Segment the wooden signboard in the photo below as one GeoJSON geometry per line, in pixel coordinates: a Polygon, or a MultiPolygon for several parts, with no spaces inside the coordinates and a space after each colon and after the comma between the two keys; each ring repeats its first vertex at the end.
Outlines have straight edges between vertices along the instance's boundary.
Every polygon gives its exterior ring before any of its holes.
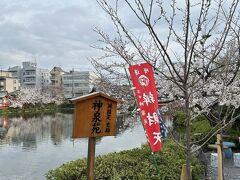
{"type": "Polygon", "coordinates": [[[116,131],[116,122],[117,104],[117,100],[105,94],[99,92],[95,92],[90,94],[72,99],[75,105],[74,119],[73,128],[73,132],[72,137],[74,138],[89,137],[88,148],[88,152],[87,175],[87,180],[94,180],[94,167],[95,151],[96,137],[107,136],[114,136],[116,131]]]}
{"type": "Polygon", "coordinates": [[[73,128],[73,132],[72,137],[74,138],[89,137],[114,136],[115,135],[116,129],[116,118],[117,104],[117,100],[111,97],[99,92],[95,92],[90,94],[72,99],[72,100],[75,104],[75,108],[73,128]]]}

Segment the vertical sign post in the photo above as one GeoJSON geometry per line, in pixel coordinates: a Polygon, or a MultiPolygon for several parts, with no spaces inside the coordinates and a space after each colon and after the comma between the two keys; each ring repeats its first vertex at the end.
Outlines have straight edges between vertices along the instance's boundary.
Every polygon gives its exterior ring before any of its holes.
{"type": "Polygon", "coordinates": [[[99,92],[95,92],[90,94],[72,99],[70,99],[74,102],[75,106],[73,125],[73,131],[72,138],[82,138],[87,137],[89,138],[88,147],[88,158],[87,171],[88,169],[87,178],[89,180],[94,180],[94,167],[95,151],[96,137],[109,136],[115,136],[116,128],[117,103],[117,100],[105,94],[99,92]]]}
{"type": "Polygon", "coordinates": [[[95,155],[95,151],[96,137],[89,137],[88,144],[88,155],[87,170],[87,180],[93,180],[94,178],[94,167],[95,155]]]}

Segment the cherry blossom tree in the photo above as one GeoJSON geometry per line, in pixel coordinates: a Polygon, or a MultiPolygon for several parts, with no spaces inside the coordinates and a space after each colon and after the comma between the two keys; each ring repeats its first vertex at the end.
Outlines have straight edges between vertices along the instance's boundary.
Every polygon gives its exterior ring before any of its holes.
{"type": "Polygon", "coordinates": [[[11,98],[11,103],[10,107],[18,107],[22,108],[24,105],[31,104],[33,105],[38,104],[42,105],[52,103],[59,104],[63,102],[63,98],[61,95],[53,97],[48,91],[43,91],[39,89],[35,88],[22,88],[18,93],[16,97],[17,98],[11,98]]]}
{"type": "Polygon", "coordinates": [[[108,65],[109,64],[101,64],[101,61],[95,61],[95,59],[89,59],[92,63],[96,70],[96,73],[99,77],[95,79],[93,83],[97,91],[100,91],[108,94],[118,99],[120,103],[118,103],[118,110],[120,110],[120,112],[125,111],[128,109],[131,109],[131,107],[134,107],[135,100],[134,99],[130,89],[129,88],[128,82],[126,78],[126,74],[124,72],[124,67],[117,64],[116,65],[116,66],[112,64],[108,65]]]}
{"type": "Polygon", "coordinates": [[[240,49],[239,4],[239,0],[227,1],[223,0],[217,1],[205,0],[189,1],[191,0],[179,1],[175,0],[167,1],[155,0],[143,1],[139,0],[131,1],[127,0],[121,1],[117,1],[97,0],[98,4],[104,10],[111,20],[115,29],[114,33],[108,34],[98,28],[94,29],[100,36],[100,41],[102,45],[94,47],[103,51],[104,55],[100,58],[92,58],[93,64],[102,70],[113,73],[115,68],[134,64],[142,62],[146,62],[152,65],[156,73],[156,78],[159,85],[159,96],[165,95],[170,98],[176,99],[181,102],[186,116],[186,143],[180,146],[186,150],[186,160],[188,179],[191,179],[190,173],[191,155],[196,149],[191,148],[195,142],[192,141],[191,126],[195,119],[202,114],[206,115],[209,119],[216,123],[212,131],[200,140],[201,145],[206,144],[210,138],[236,120],[240,116],[237,112],[240,104],[239,83],[240,49]]]}

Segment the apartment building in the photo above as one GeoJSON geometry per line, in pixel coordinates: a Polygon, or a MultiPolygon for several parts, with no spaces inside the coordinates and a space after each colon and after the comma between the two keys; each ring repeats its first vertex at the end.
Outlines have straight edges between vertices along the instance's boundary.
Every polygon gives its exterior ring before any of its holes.
{"type": "Polygon", "coordinates": [[[29,88],[39,88],[43,89],[47,87],[49,85],[50,81],[50,74],[48,70],[46,69],[42,69],[37,67],[37,63],[35,62],[25,61],[27,62],[22,62],[22,66],[23,67],[19,66],[10,67],[9,70],[13,75],[13,77],[18,78],[20,79],[20,83],[22,87],[29,88]]]}
{"type": "Polygon", "coordinates": [[[12,75],[12,77],[14,77],[20,80],[21,80],[22,76],[22,70],[21,66],[13,66],[15,67],[11,67],[8,69],[8,73],[9,71],[12,75]]]}
{"type": "Polygon", "coordinates": [[[25,87],[32,87],[32,88],[37,86],[37,63],[33,62],[22,62],[22,86],[25,87]]]}
{"type": "Polygon", "coordinates": [[[52,96],[54,97],[59,96],[63,97],[63,82],[62,84],[63,75],[65,72],[59,67],[54,67],[50,72],[50,80],[51,82],[49,88],[50,91],[52,96]]]}
{"type": "Polygon", "coordinates": [[[0,74],[0,91],[6,91],[7,93],[11,93],[20,89],[20,83],[18,78],[12,77],[12,76],[11,72],[6,71],[2,71],[1,69],[0,74]]]}
{"type": "Polygon", "coordinates": [[[51,77],[50,75],[51,85],[54,87],[58,87],[56,88],[61,87],[62,87],[62,79],[63,75],[65,72],[59,67],[54,67],[50,72],[51,77]]]}
{"type": "Polygon", "coordinates": [[[50,77],[50,73],[48,69],[44,69],[38,68],[37,71],[38,76],[37,77],[37,81],[38,79],[36,87],[40,88],[41,89],[45,89],[49,87],[47,86],[49,86],[51,82],[50,77]],[[38,77],[39,75],[39,79],[38,77]]]}
{"type": "Polygon", "coordinates": [[[89,71],[71,71],[68,73],[63,74],[63,90],[65,98],[69,98],[68,99],[84,95],[89,93],[93,86],[93,82],[96,78],[96,76],[93,72],[89,71]]]}

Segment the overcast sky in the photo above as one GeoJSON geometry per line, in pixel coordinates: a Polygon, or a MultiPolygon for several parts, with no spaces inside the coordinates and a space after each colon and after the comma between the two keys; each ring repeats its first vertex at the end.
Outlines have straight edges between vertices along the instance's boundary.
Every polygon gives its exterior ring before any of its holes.
{"type": "MultiPolygon", "coordinates": [[[[5,70],[12,66],[20,65],[24,61],[35,61],[38,63],[39,67],[51,69],[55,66],[60,66],[65,70],[69,70],[73,68],[77,69],[89,69],[91,65],[87,58],[94,56],[100,56],[102,52],[100,52],[90,46],[96,44],[99,37],[92,29],[98,27],[109,34],[113,35],[113,26],[110,19],[94,0],[0,0],[0,68],[5,70]]],[[[143,30],[143,26],[126,7],[120,2],[121,16],[122,20],[127,24],[130,29],[136,32],[140,37],[145,33],[143,30]]],[[[168,30],[167,26],[158,26],[161,31],[160,36],[165,37],[168,30]]],[[[184,5],[183,1],[179,0],[177,5],[184,5]]],[[[175,23],[177,27],[182,23],[180,19],[179,21],[175,23]]],[[[193,11],[191,15],[194,19],[196,12],[193,11]]],[[[159,8],[155,13],[159,14],[159,8]]],[[[149,1],[142,1],[145,3],[149,1]]]]}
{"type": "Polygon", "coordinates": [[[21,65],[21,62],[26,61],[36,61],[40,67],[51,69],[54,66],[60,66],[65,69],[78,68],[85,69],[90,67],[90,63],[88,62],[87,58],[95,55],[99,52],[89,46],[97,42],[98,36],[92,29],[95,26],[100,27],[107,30],[109,21],[107,17],[94,0],[43,0],[26,0],[22,1],[16,0],[1,0],[0,5],[1,9],[0,14],[0,69],[6,69],[10,66],[21,65]]]}

